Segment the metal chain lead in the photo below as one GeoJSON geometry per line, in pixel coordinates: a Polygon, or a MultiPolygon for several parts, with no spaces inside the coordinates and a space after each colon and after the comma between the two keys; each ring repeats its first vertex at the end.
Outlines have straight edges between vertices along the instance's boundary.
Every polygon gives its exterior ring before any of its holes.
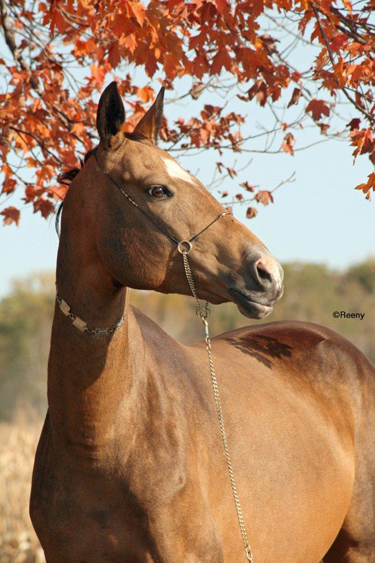
{"type": "Polygon", "coordinates": [[[185,273],[191,292],[197,303],[197,316],[202,320],[205,331],[205,340],[208,357],[215,402],[226,460],[229,476],[242,538],[245,548],[245,552],[247,559],[250,563],[254,563],[253,553],[247,537],[240,501],[235,481],[232,463],[230,456],[225,426],[221,404],[217,378],[212,357],[208,318],[210,312],[208,308],[208,302],[203,306],[201,305],[195,285],[193,276],[188,259],[187,255],[193,247],[189,241],[182,241],[178,246],[178,250],[182,254],[185,273]]]}

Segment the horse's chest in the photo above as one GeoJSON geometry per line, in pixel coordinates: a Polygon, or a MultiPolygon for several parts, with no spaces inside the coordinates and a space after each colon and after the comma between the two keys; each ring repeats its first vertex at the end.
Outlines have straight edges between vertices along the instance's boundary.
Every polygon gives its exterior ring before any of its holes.
{"type": "Polygon", "coordinates": [[[190,475],[183,460],[176,454],[173,463],[164,459],[165,452],[161,451],[152,456],[149,451],[141,451],[129,461],[129,468],[108,474],[67,470],[57,465],[50,465],[48,477],[34,483],[32,505],[32,518],[49,563],[115,563],[160,562],[222,562],[222,557],[216,530],[209,508],[204,501],[196,476],[190,475]]]}

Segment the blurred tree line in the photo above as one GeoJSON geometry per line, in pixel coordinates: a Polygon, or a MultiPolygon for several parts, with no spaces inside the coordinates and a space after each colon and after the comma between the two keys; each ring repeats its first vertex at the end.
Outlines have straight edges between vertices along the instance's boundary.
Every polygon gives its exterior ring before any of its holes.
{"type": "MultiPolygon", "coordinates": [[[[49,273],[35,275],[27,279],[15,281],[9,294],[0,301],[0,420],[11,420],[19,410],[43,416],[46,409],[46,378],[51,326],[54,304],[54,276],[49,273]]],[[[285,294],[270,317],[263,322],[290,319],[314,322],[329,327],[347,338],[365,353],[371,360],[375,362],[375,273],[372,273],[374,259],[370,259],[341,272],[332,270],[322,265],[298,263],[285,264],[285,294]],[[364,319],[333,319],[333,311],[343,311],[351,313],[365,313],[364,319]]],[[[184,296],[132,291],[131,302],[154,320],[168,333],[181,342],[187,343],[202,339],[202,325],[196,318],[194,299],[184,296]]],[[[211,324],[213,335],[249,324],[259,323],[241,315],[233,303],[212,307],[211,324]]]]}

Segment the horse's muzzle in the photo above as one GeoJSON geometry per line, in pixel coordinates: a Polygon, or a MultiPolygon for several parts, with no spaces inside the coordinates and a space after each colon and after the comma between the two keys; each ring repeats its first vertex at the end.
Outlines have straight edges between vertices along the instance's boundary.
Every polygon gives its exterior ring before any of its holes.
{"type": "Polygon", "coordinates": [[[284,274],[281,266],[277,259],[273,257],[270,253],[262,251],[248,257],[246,275],[242,278],[241,282],[229,288],[229,293],[233,301],[237,304],[242,314],[251,318],[261,319],[266,317],[272,312],[274,304],[280,299],[284,292],[283,280],[284,274]]]}

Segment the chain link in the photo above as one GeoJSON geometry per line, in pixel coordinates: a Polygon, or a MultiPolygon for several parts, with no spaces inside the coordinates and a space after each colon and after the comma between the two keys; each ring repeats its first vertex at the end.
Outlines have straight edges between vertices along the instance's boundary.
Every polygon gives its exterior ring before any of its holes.
{"type": "Polygon", "coordinates": [[[68,318],[69,318],[76,327],[83,332],[86,332],[95,335],[104,334],[109,335],[121,328],[124,322],[125,316],[123,315],[117,324],[112,327],[108,328],[91,328],[87,327],[86,323],[79,317],[73,314],[68,304],[60,297],[56,287],[56,300],[58,304],[60,309],[64,314],[68,318]],[[74,324],[79,320],[80,324],[74,324]]]}
{"type": "Polygon", "coordinates": [[[209,361],[209,365],[213,389],[216,408],[228,471],[241,534],[245,549],[245,554],[247,559],[250,563],[254,563],[253,553],[248,540],[240,501],[235,481],[233,468],[230,455],[221,403],[217,379],[212,354],[208,318],[210,312],[207,301],[203,307],[200,302],[194,281],[187,254],[190,252],[191,248],[187,250],[178,250],[182,253],[185,273],[191,292],[197,303],[197,315],[203,322],[205,333],[205,343],[209,361]]]}

